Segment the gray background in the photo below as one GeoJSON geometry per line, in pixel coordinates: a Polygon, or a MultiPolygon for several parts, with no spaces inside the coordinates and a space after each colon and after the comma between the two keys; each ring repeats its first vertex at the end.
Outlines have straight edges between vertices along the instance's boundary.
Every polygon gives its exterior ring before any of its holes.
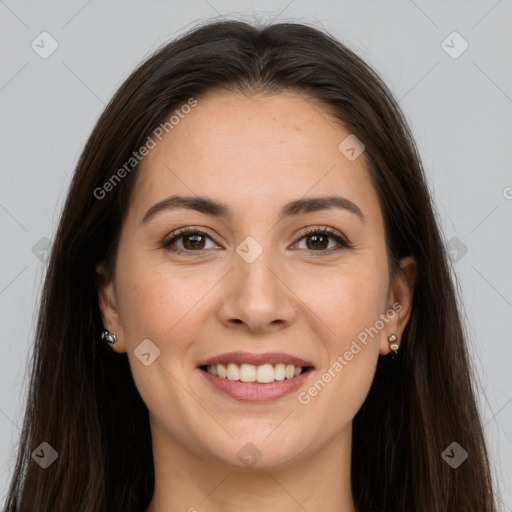
{"type": "Polygon", "coordinates": [[[72,172],[88,135],[107,101],[134,67],[153,50],[198,22],[214,17],[307,22],[328,30],[373,66],[400,101],[419,147],[445,236],[453,251],[453,264],[465,310],[470,349],[478,377],[480,404],[496,478],[502,494],[503,510],[512,510],[512,388],[511,384],[512,344],[509,325],[512,318],[512,154],[512,0],[431,2],[410,0],[381,2],[376,1],[280,0],[269,1],[197,0],[182,2],[103,1],[95,0],[40,2],[0,0],[0,104],[1,118],[0,229],[2,244],[0,259],[0,323],[2,331],[0,369],[0,498],[5,495],[14,457],[26,389],[26,363],[30,353],[38,298],[45,269],[45,249],[51,244],[72,172]],[[45,30],[58,44],[56,51],[45,59],[40,56],[51,49],[49,36],[38,36],[45,30]],[[459,56],[465,41],[470,46],[459,56]],[[451,35],[456,30],[463,39],[451,35]]]}

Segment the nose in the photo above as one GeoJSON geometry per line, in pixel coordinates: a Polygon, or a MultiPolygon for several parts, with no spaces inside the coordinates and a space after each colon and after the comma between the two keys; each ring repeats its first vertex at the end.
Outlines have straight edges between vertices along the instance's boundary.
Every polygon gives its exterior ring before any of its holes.
{"type": "Polygon", "coordinates": [[[271,256],[270,251],[265,250],[255,261],[249,263],[235,253],[233,257],[233,268],[224,284],[223,301],[218,311],[221,322],[227,327],[232,328],[236,325],[241,329],[248,331],[264,333],[282,329],[292,324],[297,311],[296,302],[297,298],[286,282],[285,272],[271,256]]]}

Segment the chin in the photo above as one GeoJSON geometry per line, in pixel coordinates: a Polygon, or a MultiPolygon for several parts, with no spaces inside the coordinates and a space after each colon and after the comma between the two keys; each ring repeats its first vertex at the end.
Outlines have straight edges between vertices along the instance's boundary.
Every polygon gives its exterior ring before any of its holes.
{"type": "Polygon", "coordinates": [[[267,423],[264,429],[246,429],[242,435],[231,438],[223,443],[217,443],[213,442],[217,449],[212,455],[223,463],[239,470],[243,469],[253,471],[274,469],[290,465],[299,453],[304,450],[305,440],[301,441],[295,437],[276,432],[270,433],[275,426],[269,428],[267,423]],[[223,448],[222,452],[217,450],[223,448]]]}

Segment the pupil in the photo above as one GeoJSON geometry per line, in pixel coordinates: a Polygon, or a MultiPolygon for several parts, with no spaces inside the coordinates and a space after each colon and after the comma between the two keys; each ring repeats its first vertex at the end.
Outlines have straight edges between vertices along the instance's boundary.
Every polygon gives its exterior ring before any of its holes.
{"type": "MultiPolygon", "coordinates": [[[[323,238],[324,240],[324,244],[320,244],[322,245],[321,249],[327,248],[325,246],[325,241],[326,237],[323,235],[311,235],[311,237],[309,238],[314,239],[323,238]]],[[[312,246],[318,248],[319,246],[319,244],[315,243],[314,242],[312,246]]]]}
{"type": "MultiPolygon", "coordinates": [[[[186,242],[184,243],[185,247],[189,248],[191,247],[187,247],[188,243],[187,243],[190,239],[194,239],[196,241],[192,242],[192,248],[198,248],[198,244],[198,239],[202,238],[202,235],[197,234],[193,234],[191,235],[186,235],[184,238],[186,242]]],[[[199,248],[203,248],[201,247],[199,247],[199,248]]]]}

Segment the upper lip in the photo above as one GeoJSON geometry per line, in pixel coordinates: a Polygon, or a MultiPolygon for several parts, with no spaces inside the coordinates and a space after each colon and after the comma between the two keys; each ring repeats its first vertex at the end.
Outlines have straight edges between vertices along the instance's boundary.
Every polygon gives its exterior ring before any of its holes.
{"type": "Polygon", "coordinates": [[[276,364],[280,363],[303,367],[314,367],[312,363],[293,355],[279,352],[255,353],[239,351],[222,354],[212,357],[199,363],[197,367],[210,365],[234,363],[239,365],[243,363],[250,364],[257,366],[265,364],[276,364]]]}

